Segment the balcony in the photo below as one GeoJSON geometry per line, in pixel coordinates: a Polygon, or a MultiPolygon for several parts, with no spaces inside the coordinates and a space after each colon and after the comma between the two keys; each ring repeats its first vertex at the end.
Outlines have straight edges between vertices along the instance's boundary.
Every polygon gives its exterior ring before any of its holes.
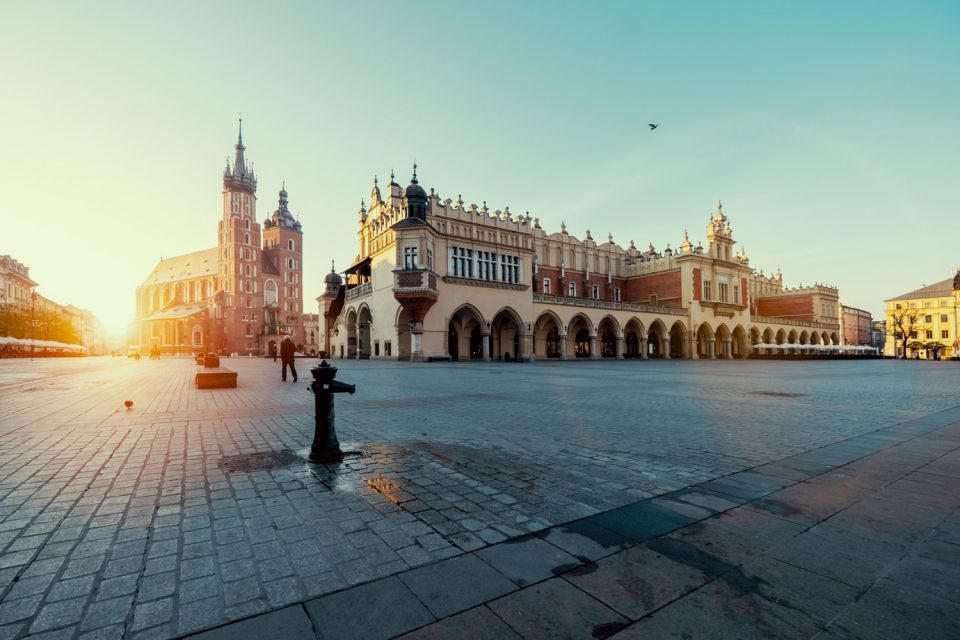
{"type": "Polygon", "coordinates": [[[688,311],[684,308],[645,304],[602,301],[586,298],[571,298],[540,293],[533,293],[533,303],[555,304],[580,307],[638,312],[666,314],[671,315],[686,316],[688,311]]]}
{"type": "Polygon", "coordinates": [[[814,322],[798,320],[787,318],[770,317],[751,315],[751,323],[766,323],[815,328],[817,329],[840,330],[839,322],[835,323],[814,322]]]}
{"type": "Polygon", "coordinates": [[[348,290],[345,295],[345,300],[351,300],[369,295],[372,291],[372,281],[368,281],[368,282],[358,285],[353,288],[348,290]]]}

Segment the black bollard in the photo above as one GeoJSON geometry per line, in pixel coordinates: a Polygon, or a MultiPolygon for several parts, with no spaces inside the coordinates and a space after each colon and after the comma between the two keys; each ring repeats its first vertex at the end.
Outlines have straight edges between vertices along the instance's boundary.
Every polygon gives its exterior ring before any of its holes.
{"type": "Polygon", "coordinates": [[[316,409],[315,424],[315,434],[309,457],[309,462],[324,463],[343,461],[343,456],[335,430],[334,394],[344,392],[355,393],[355,385],[347,384],[334,380],[338,368],[330,366],[325,360],[311,370],[314,380],[311,384],[311,388],[315,394],[315,405],[316,409]]]}

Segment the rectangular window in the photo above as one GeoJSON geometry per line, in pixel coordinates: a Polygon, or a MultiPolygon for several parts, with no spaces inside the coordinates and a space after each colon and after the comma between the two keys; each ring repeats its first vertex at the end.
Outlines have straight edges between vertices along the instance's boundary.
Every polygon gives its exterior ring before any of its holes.
{"type": "Polygon", "coordinates": [[[379,341],[375,341],[374,346],[374,355],[379,357],[380,353],[380,343],[379,341]]]}
{"type": "Polygon", "coordinates": [[[723,302],[728,302],[728,284],[725,282],[719,282],[718,285],[719,300],[723,302]]]}
{"type": "Polygon", "coordinates": [[[740,294],[740,290],[739,285],[733,285],[733,298],[732,302],[736,304],[741,304],[740,294]]]}
{"type": "Polygon", "coordinates": [[[568,296],[574,298],[575,298],[577,294],[576,291],[576,283],[572,282],[570,284],[569,282],[568,292],[568,296]]]}
{"type": "Polygon", "coordinates": [[[928,340],[933,338],[933,332],[932,330],[928,330],[925,332],[926,338],[928,340]]]}
{"type": "Polygon", "coordinates": [[[615,302],[620,303],[621,301],[621,289],[615,286],[614,291],[614,296],[615,302]]]}
{"type": "Polygon", "coordinates": [[[927,324],[928,323],[932,322],[932,316],[930,315],[925,315],[924,320],[927,324]]]}
{"type": "Polygon", "coordinates": [[[404,269],[417,269],[417,247],[413,246],[404,248],[404,269]]]}
{"type": "Polygon", "coordinates": [[[940,317],[940,321],[943,322],[947,322],[948,317],[947,314],[941,314],[940,317]]]}
{"type": "Polygon", "coordinates": [[[710,280],[703,280],[703,300],[708,301],[712,300],[712,284],[710,280]]]}
{"type": "Polygon", "coordinates": [[[385,341],[384,346],[385,357],[386,356],[391,356],[391,342],[389,341],[385,341]]]}
{"type": "Polygon", "coordinates": [[[594,284],[593,286],[592,284],[592,298],[595,300],[599,300],[600,296],[599,290],[599,286],[594,284]]]}
{"type": "Polygon", "coordinates": [[[550,294],[550,290],[551,282],[550,278],[544,278],[543,281],[543,293],[548,295],[550,294]]]}
{"type": "Polygon", "coordinates": [[[910,331],[909,338],[914,339],[918,338],[917,337],[917,331],[910,331]]]}
{"type": "Polygon", "coordinates": [[[427,268],[432,270],[433,266],[433,254],[432,249],[427,248],[427,268]]]}
{"type": "Polygon", "coordinates": [[[944,329],[946,330],[941,330],[941,338],[945,339],[949,338],[949,330],[944,329]]]}

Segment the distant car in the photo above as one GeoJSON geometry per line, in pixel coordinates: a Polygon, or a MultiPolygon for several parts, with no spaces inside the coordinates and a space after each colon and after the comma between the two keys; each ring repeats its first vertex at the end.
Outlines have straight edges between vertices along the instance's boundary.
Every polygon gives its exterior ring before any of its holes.
{"type": "Polygon", "coordinates": [[[130,359],[140,359],[140,353],[138,349],[130,348],[127,353],[127,358],[130,359]]]}

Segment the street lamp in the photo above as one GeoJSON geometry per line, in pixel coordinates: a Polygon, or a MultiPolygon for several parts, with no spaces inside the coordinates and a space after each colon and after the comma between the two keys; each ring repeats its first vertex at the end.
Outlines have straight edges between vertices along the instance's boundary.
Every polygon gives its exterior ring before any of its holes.
{"type": "Polygon", "coordinates": [[[37,295],[35,290],[31,290],[32,309],[31,320],[31,352],[35,354],[35,329],[38,323],[36,319],[36,299],[37,295]]]}

